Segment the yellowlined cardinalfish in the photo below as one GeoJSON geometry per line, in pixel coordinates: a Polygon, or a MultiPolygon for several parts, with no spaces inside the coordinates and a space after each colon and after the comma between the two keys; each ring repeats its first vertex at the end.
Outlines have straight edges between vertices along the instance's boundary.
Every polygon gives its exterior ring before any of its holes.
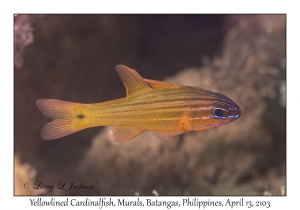
{"type": "Polygon", "coordinates": [[[241,116],[241,110],[238,105],[226,96],[222,94],[195,87],[182,86],[174,84],[142,78],[135,70],[122,65],[119,65],[115,68],[126,88],[126,97],[101,103],[83,104],[51,99],[41,99],[36,101],[37,106],[43,114],[53,119],[53,121],[48,123],[42,128],[41,137],[46,140],[50,140],[60,138],[87,128],[99,126],[112,126],[113,140],[116,142],[122,142],[130,140],[136,137],[146,131],[154,131],[155,136],[162,139],[173,137],[177,137],[186,132],[204,130],[218,127],[232,122],[241,116]]]}

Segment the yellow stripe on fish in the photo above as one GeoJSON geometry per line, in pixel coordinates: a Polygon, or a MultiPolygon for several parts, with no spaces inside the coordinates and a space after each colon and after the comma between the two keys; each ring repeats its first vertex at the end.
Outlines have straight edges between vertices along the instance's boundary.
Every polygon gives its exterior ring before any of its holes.
{"type": "Polygon", "coordinates": [[[222,94],[195,87],[182,86],[159,81],[151,80],[142,78],[136,71],[123,65],[117,65],[116,69],[120,77],[126,88],[126,97],[105,102],[90,104],[83,104],[51,99],[40,99],[35,102],[43,114],[53,119],[53,121],[45,125],[42,129],[41,135],[43,139],[48,140],[57,139],[76,132],[90,127],[103,126],[112,126],[113,138],[114,142],[124,142],[132,139],[146,131],[155,131],[154,135],[161,139],[180,135],[185,132],[203,130],[213,128],[230,123],[241,116],[241,111],[238,105],[226,96],[222,94]]]}

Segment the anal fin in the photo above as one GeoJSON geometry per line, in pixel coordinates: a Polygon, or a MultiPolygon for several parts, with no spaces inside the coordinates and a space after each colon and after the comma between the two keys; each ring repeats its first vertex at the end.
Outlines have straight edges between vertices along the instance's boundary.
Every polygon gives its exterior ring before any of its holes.
{"type": "Polygon", "coordinates": [[[116,142],[123,142],[128,141],[136,137],[144,132],[145,131],[134,128],[126,126],[113,126],[111,129],[111,130],[113,134],[113,141],[116,142]]]}

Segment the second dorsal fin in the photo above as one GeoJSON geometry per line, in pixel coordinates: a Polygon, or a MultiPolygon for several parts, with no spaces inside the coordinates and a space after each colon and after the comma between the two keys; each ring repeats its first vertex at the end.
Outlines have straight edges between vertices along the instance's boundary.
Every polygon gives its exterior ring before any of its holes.
{"type": "Polygon", "coordinates": [[[161,90],[171,88],[177,88],[182,87],[178,85],[165,82],[153,80],[147,79],[144,80],[154,89],[159,90],[161,90]]]}
{"type": "Polygon", "coordinates": [[[136,92],[145,91],[151,91],[152,89],[149,85],[134,69],[130,69],[130,68],[124,65],[119,65],[115,67],[120,77],[126,88],[126,95],[129,96],[136,93],[136,92]]]}

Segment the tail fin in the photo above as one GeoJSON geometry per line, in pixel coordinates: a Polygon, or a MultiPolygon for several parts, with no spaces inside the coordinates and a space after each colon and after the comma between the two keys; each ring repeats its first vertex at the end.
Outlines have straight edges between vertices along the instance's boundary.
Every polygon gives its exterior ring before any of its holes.
{"type": "Polygon", "coordinates": [[[45,125],[42,129],[41,133],[41,137],[46,140],[50,140],[60,138],[76,132],[84,129],[88,127],[87,122],[85,118],[86,110],[86,106],[83,104],[68,102],[59,100],[45,99],[41,99],[36,101],[37,106],[43,114],[53,119],[53,121],[45,125]]]}

